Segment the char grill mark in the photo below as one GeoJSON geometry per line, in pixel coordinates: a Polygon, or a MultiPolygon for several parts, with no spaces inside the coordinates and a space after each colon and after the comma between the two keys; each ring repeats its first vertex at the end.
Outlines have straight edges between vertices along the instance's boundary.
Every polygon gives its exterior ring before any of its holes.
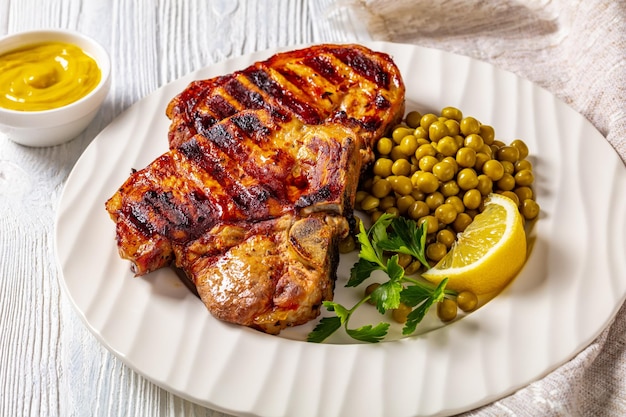
{"type": "Polygon", "coordinates": [[[314,56],[309,56],[304,59],[303,63],[308,66],[318,74],[326,79],[331,83],[336,85],[340,85],[345,82],[345,77],[338,71],[336,66],[334,66],[328,56],[322,55],[312,55],[314,56]]]}
{"type": "Polygon", "coordinates": [[[312,106],[307,103],[302,101],[275,81],[265,70],[258,68],[250,68],[250,70],[245,72],[249,80],[258,88],[277,101],[280,106],[284,107],[301,119],[304,123],[311,124],[319,124],[323,120],[316,110],[312,106]]]}
{"type": "Polygon", "coordinates": [[[334,48],[332,52],[336,57],[359,74],[373,82],[380,88],[387,89],[390,87],[390,81],[391,77],[389,73],[382,68],[379,64],[368,57],[362,52],[358,50],[346,48],[334,48]]]}
{"type": "MultiPolygon", "coordinates": [[[[187,142],[180,147],[179,151],[188,158],[191,163],[197,167],[197,172],[211,178],[204,178],[198,179],[199,183],[203,184],[205,193],[212,196],[216,201],[216,206],[221,207],[219,219],[228,221],[241,220],[251,218],[255,219],[264,218],[270,214],[270,208],[279,205],[269,204],[275,199],[272,190],[267,188],[253,176],[249,175],[237,161],[224,152],[219,146],[214,146],[221,141],[212,142],[205,140],[200,135],[192,140],[187,142]],[[210,189],[206,187],[207,183],[216,185],[210,189]]],[[[225,130],[215,129],[219,131],[225,130]]]]}

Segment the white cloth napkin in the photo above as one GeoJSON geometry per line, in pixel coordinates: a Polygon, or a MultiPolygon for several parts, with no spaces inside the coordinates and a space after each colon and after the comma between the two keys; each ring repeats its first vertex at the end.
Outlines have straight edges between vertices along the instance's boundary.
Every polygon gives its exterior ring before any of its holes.
{"type": "MultiPolygon", "coordinates": [[[[372,39],[417,44],[473,57],[510,71],[547,89],[590,120],[607,139],[624,161],[626,161],[626,0],[450,0],[357,0],[337,2],[330,0],[318,0],[313,7],[318,16],[316,27],[319,36],[341,41],[372,39]]],[[[615,320],[596,340],[573,359],[546,376],[513,394],[484,407],[464,414],[470,416],[626,416],[626,307],[622,306],[615,320]]]]}

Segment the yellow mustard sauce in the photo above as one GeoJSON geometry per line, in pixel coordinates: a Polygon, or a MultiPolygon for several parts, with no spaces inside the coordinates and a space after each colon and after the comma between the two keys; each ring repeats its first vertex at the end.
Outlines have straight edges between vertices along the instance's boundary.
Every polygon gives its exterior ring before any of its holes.
{"type": "Polygon", "coordinates": [[[76,101],[85,96],[97,86],[101,77],[101,72],[96,62],[80,48],[72,44],[60,42],[43,42],[16,49],[0,55],[0,106],[6,109],[22,111],[40,111],[61,107],[76,101]]]}

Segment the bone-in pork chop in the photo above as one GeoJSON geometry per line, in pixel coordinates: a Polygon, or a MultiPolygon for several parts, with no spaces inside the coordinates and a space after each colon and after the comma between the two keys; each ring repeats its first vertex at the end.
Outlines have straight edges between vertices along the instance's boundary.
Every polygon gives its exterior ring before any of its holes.
{"type": "Polygon", "coordinates": [[[140,170],[133,172],[105,205],[116,226],[116,236],[120,256],[131,261],[135,275],[143,275],[164,266],[175,265],[189,277],[209,311],[217,318],[275,334],[285,327],[304,323],[318,316],[322,301],[332,299],[338,259],[337,242],[349,233],[353,205],[360,172],[369,158],[373,141],[403,115],[404,87],[398,71],[389,57],[358,46],[325,45],[281,54],[230,75],[193,83],[173,100],[167,110],[172,120],[169,137],[171,149],[140,170]]]}

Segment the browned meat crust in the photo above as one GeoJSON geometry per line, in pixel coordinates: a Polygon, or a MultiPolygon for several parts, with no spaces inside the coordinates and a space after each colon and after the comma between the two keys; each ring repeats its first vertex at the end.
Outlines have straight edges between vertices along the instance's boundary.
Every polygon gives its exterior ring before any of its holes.
{"type": "Polygon", "coordinates": [[[397,69],[389,57],[358,46],[324,45],[276,55],[268,60],[227,76],[195,82],[170,102],[167,111],[172,120],[169,136],[171,148],[145,168],[133,173],[105,205],[115,224],[120,257],[131,261],[136,274],[141,275],[172,264],[186,272],[210,312],[222,320],[253,327],[269,333],[277,333],[286,326],[301,324],[317,316],[323,300],[332,299],[338,256],[337,241],[347,235],[360,171],[369,158],[373,141],[402,116],[404,101],[404,87],[397,69]]]}

